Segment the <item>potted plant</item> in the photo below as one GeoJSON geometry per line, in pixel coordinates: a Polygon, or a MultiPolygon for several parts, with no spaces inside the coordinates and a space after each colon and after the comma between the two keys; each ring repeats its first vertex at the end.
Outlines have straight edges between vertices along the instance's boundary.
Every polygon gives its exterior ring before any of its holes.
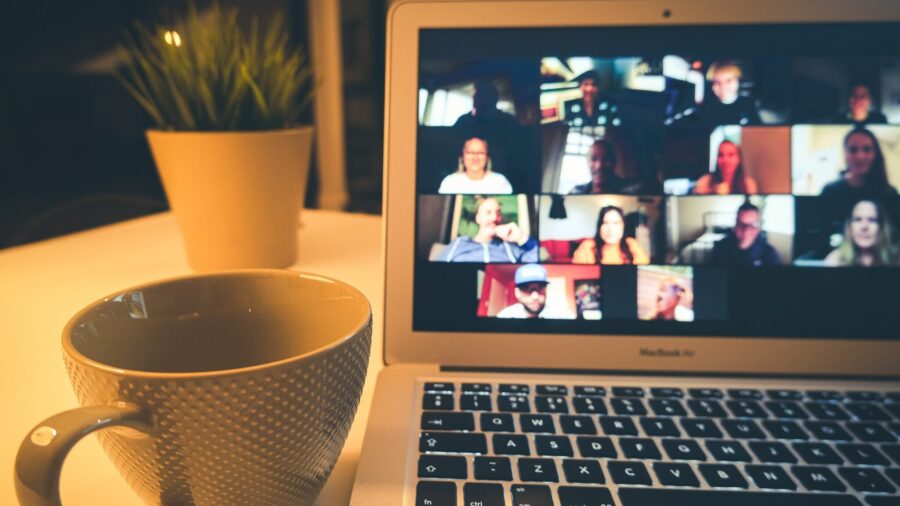
{"type": "Polygon", "coordinates": [[[184,238],[189,264],[196,271],[251,267],[285,267],[294,263],[297,256],[297,230],[308,173],[313,131],[312,126],[297,126],[298,119],[312,98],[312,70],[302,51],[291,46],[282,20],[276,17],[266,31],[260,32],[258,18],[254,18],[247,33],[239,28],[236,9],[214,4],[201,14],[192,4],[185,15],[170,27],[147,28],[139,23],[118,51],[124,63],[116,76],[156,125],[146,133],[162,183],[184,238]]]}

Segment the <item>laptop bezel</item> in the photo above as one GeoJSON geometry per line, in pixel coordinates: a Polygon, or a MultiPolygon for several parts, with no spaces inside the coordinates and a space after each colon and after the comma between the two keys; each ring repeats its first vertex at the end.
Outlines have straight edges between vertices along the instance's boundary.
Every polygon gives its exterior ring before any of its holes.
{"type": "Polygon", "coordinates": [[[899,376],[900,340],[873,340],[772,337],[721,337],[535,334],[412,331],[416,190],[415,186],[416,160],[419,30],[425,28],[479,28],[621,26],[857,22],[900,21],[900,10],[880,0],[856,0],[849,11],[846,0],[820,0],[729,2],[702,0],[672,1],[650,0],[548,1],[401,1],[395,2],[388,15],[385,106],[384,243],[385,275],[384,319],[384,363],[428,363],[468,368],[529,369],[577,371],[639,371],[816,376],[899,376]]]}

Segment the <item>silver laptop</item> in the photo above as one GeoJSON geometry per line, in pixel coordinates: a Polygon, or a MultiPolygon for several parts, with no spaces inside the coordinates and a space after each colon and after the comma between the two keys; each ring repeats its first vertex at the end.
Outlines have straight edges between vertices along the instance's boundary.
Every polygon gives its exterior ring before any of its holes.
{"type": "Polygon", "coordinates": [[[453,506],[900,505],[900,256],[900,97],[900,3],[892,1],[796,0],[742,2],[633,0],[629,1],[397,2],[388,17],[385,161],[385,315],[384,371],[380,374],[352,497],[352,505],[453,506]]]}

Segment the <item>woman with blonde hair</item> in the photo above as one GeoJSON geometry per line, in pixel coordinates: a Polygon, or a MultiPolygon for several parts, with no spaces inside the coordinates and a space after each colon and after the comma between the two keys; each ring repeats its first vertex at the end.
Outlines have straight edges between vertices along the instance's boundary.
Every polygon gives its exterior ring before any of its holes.
{"type": "Polygon", "coordinates": [[[845,222],[843,243],[825,257],[824,262],[826,266],[860,266],[865,267],[898,265],[897,249],[893,242],[893,234],[891,225],[885,216],[883,207],[875,201],[863,199],[857,202],[845,222]]]}
{"type": "Polygon", "coordinates": [[[488,152],[488,144],[486,140],[478,137],[471,137],[463,143],[462,153],[458,160],[457,171],[445,177],[437,192],[443,194],[511,194],[513,189],[506,177],[492,170],[492,164],[488,152]]]}

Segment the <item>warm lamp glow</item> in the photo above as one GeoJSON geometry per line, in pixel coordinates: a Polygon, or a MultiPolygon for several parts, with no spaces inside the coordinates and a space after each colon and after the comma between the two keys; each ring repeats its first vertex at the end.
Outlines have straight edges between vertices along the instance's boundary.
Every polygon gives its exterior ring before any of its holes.
{"type": "Polygon", "coordinates": [[[174,31],[166,31],[164,34],[164,39],[167,44],[177,47],[180,47],[182,44],[182,40],[178,32],[174,31]]]}

